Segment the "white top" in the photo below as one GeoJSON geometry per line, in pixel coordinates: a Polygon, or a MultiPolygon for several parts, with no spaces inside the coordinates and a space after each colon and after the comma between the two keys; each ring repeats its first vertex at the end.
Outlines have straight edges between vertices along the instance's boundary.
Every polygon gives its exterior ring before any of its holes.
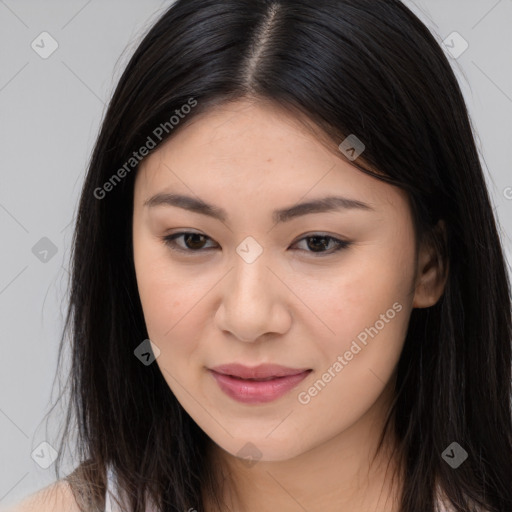
{"type": "Polygon", "coordinates": [[[119,507],[116,506],[116,502],[112,498],[114,491],[114,477],[112,468],[109,466],[107,470],[107,488],[105,500],[105,512],[112,512],[116,511],[117,512],[119,507]]]}
{"type": "MultiPolygon", "coordinates": [[[[116,480],[114,472],[110,465],[107,470],[107,487],[105,499],[105,512],[126,512],[126,509],[120,508],[114,498],[116,498],[122,504],[124,504],[122,499],[120,499],[118,493],[118,489],[116,485],[116,480]]],[[[157,512],[157,508],[153,505],[149,504],[146,509],[146,512],[157,512]]]]}

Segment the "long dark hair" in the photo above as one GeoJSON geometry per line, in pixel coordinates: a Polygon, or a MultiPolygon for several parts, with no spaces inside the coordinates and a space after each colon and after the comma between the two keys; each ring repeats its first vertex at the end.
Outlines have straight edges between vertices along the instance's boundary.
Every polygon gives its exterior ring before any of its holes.
{"type": "Polygon", "coordinates": [[[148,338],[135,278],[131,234],[134,178],[138,168],[133,155],[143,146],[164,141],[211,106],[243,98],[272,101],[313,124],[342,159],[346,156],[336,147],[351,133],[365,143],[364,155],[351,162],[362,171],[408,192],[418,241],[429,238],[450,269],[444,294],[433,307],[413,310],[398,368],[394,399],[385,429],[393,427],[403,483],[400,512],[434,512],[438,485],[458,512],[476,511],[475,503],[492,512],[512,511],[511,314],[510,284],[497,226],[475,144],[466,105],[446,55],[424,24],[398,0],[178,0],[163,14],[145,36],[127,66],[111,99],[90,161],[78,209],[73,243],[70,303],[58,358],[70,346],[69,404],[56,471],[58,476],[65,443],[76,433],[77,468],[67,478],[83,510],[103,509],[107,466],[113,468],[133,512],[142,511],[148,498],[165,511],[204,510],[204,496],[211,496],[223,510],[209,458],[210,440],[177,401],[156,364],[145,365],[133,355],[135,348],[148,338]],[[441,456],[454,441],[468,453],[468,459],[455,470],[441,456]],[[440,220],[444,221],[446,238],[435,227],[440,220]]]}

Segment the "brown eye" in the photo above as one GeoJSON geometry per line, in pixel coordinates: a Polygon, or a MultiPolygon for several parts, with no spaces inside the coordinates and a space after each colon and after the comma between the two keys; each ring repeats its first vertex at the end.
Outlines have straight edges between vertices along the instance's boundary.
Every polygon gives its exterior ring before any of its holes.
{"type": "Polygon", "coordinates": [[[352,243],[340,240],[331,236],[318,234],[302,238],[298,243],[303,241],[307,241],[306,245],[307,249],[303,249],[307,252],[315,253],[321,255],[327,255],[332,254],[342,249],[349,247],[352,243]],[[331,244],[331,250],[328,249],[331,244]]]}
{"type": "Polygon", "coordinates": [[[165,244],[174,250],[185,252],[199,252],[204,249],[205,241],[211,239],[205,235],[199,233],[191,232],[181,232],[170,235],[163,237],[163,240],[165,244]],[[183,237],[183,244],[178,244],[176,240],[183,237]]]}

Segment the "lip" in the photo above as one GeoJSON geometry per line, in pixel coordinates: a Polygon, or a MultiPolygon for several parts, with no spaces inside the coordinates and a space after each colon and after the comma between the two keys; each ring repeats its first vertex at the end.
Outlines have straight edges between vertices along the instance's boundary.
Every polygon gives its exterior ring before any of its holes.
{"type": "Polygon", "coordinates": [[[306,378],[312,370],[308,369],[296,369],[273,364],[264,364],[254,367],[249,367],[239,364],[227,364],[208,369],[223,392],[233,399],[243,403],[263,403],[270,402],[279,398],[288,392],[306,378]],[[252,379],[266,379],[264,380],[250,380],[252,379]]]}

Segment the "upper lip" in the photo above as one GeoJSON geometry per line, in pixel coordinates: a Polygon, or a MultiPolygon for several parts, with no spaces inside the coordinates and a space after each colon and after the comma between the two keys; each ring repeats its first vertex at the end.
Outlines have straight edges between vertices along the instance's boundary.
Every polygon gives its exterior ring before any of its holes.
{"type": "Polygon", "coordinates": [[[212,371],[222,374],[236,377],[244,379],[263,379],[271,377],[282,377],[300,374],[311,369],[305,368],[300,369],[287,367],[275,364],[261,364],[254,367],[250,367],[236,363],[229,364],[221,365],[211,368],[212,371]]]}

